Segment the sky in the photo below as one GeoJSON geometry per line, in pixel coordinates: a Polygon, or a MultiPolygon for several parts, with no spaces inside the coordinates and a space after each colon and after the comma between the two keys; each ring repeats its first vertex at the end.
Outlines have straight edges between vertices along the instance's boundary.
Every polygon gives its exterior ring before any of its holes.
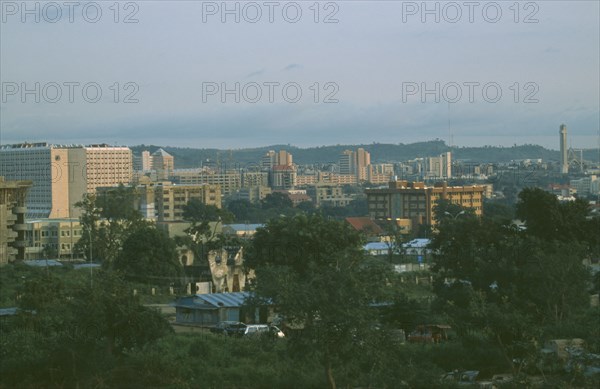
{"type": "Polygon", "coordinates": [[[404,143],[441,139],[456,146],[535,144],[558,150],[559,124],[567,124],[569,144],[576,149],[600,147],[600,9],[598,1],[474,2],[339,1],[253,2],[160,1],[30,2],[0,0],[0,144],[40,141],[63,144],[81,143],[138,144],[229,149],[285,144],[303,147],[337,144],[404,143]]]}

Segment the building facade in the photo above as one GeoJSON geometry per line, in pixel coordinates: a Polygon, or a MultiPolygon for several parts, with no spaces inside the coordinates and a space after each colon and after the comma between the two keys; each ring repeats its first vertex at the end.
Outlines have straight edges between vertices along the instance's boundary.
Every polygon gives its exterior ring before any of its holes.
{"type": "Polygon", "coordinates": [[[95,193],[97,187],[124,185],[131,183],[133,175],[131,150],[127,147],[119,147],[103,144],[86,146],[76,145],[53,145],[46,143],[22,143],[0,147],[0,174],[11,180],[32,180],[32,186],[27,196],[26,203],[28,210],[27,218],[54,218],[77,217],[81,214],[75,204],[82,200],[84,194],[95,193]]]}
{"type": "Polygon", "coordinates": [[[447,186],[446,182],[427,187],[423,182],[391,181],[388,188],[369,189],[365,190],[367,197],[370,218],[379,219],[410,219],[413,225],[422,224],[435,225],[434,208],[438,201],[443,199],[466,208],[473,209],[476,215],[481,216],[483,211],[483,196],[485,188],[481,186],[447,186]]]}
{"type": "Polygon", "coordinates": [[[158,222],[173,221],[179,221],[183,220],[183,216],[184,208],[190,200],[196,199],[207,205],[212,205],[221,209],[221,194],[219,185],[177,185],[164,182],[156,187],[155,196],[157,216],[158,222]]]}
{"type": "Polygon", "coordinates": [[[25,204],[27,192],[32,184],[30,181],[6,181],[0,175],[0,265],[19,259],[25,259],[25,249],[27,245],[25,238],[26,223],[25,220],[26,208],[25,204]]]}

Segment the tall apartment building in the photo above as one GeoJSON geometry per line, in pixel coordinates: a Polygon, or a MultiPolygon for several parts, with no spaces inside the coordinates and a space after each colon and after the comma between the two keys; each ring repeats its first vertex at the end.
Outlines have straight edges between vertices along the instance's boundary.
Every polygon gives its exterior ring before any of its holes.
{"type": "Polygon", "coordinates": [[[25,259],[25,249],[27,245],[25,238],[26,223],[25,218],[26,208],[25,203],[27,192],[32,185],[31,181],[6,181],[0,175],[0,264],[4,264],[17,259],[25,259]]]}
{"type": "Polygon", "coordinates": [[[367,181],[370,174],[371,164],[370,153],[362,148],[358,148],[356,151],[344,150],[339,156],[338,163],[341,175],[355,175],[359,181],[367,181]]]}
{"type": "Polygon", "coordinates": [[[152,157],[149,151],[142,151],[140,155],[133,155],[133,167],[134,171],[148,172],[148,171],[152,170],[152,157]]]}
{"type": "Polygon", "coordinates": [[[269,150],[261,159],[261,168],[266,171],[271,170],[275,166],[283,165],[286,166],[291,166],[293,163],[293,159],[292,154],[284,150],[281,150],[277,152],[273,150],[269,150]]]}
{"type": "Polygon", "coordinates": [[[0,174],[11,180],[31,180],[33,184],[27,196],[28,218],[55,218],[78,217],[80,212],[74,205],[87,193],[94,193],[97,187],[131,183],[132,175],[132,158],[130,149],[126,147],[115,147],[104,144],[87,146],[73,145],[54,145],[46,143],[23,143],[0,147],[0,174]]]}
{"type": "Polygon", "coordinates": [[[271,185],[273,189],[285,190],[294,189],[296,185],[296,167],[293,165],[277,165],[272,168],[271,173],[272,178],[271,185]]]}
{"type": "Polygon", "coordinates": [[[430,157],[426,158],[426,170],[424,178],[429,179],[447,179],[452,177],[452,163],[451,152],[446,152],[436,157],[430,157]]]}
{"type": "Polygon", "coordinates": [[[367,197],[370,218],[379,219],[412,219],[413,225],[420,224],[434,225],[434,207],[440,199],[448,200],[463,207],[474,209],[476,215],[482,215],[483,209],[483,196],[485,188],[481,186],[447,186],[446,182],[427,187],[421,182],[391,181],[388,188],[378,189],[365,189],[367,197]]]}

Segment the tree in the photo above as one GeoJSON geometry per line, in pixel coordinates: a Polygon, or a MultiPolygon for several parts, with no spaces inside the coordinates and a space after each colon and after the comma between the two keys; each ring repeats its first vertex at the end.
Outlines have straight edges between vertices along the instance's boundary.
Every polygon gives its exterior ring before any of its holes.
{"type": "Polygon", "coordinates": [[[88,283],[87,272],[81,273],[77,270],[55,269],[48,273],[33,269],[20,293],[22,297],[18,303],[22,311],[12,319],[14,325],[0,327],[0,387],[88,387],[108,369],[115,366],[127,354],[140,348],[173,331],[168,322],[157,312],[141,305],[127,284],[113,272],[100,271],[95,275],[93,287],[88,283]]]}
{"type": "Polygon", "coordinates": [[[139,211],[134,207],[136,199],[135,188],[126,187],[121,184],[119,187],[102,192],[98,195],[86,194],[82,200],[74,205],[82,210],[80,220],[82,227],[82,236],[75,246],[75,250],[89,258],[90,252],[94,260],[101,260],[104,267],[109,268],[117,257],[126,239],[135,231],[148,225],[139,211]]]}
{"type": "Polygon", "coordinates": [[[266,210],[271,209],[279,209],[292,208],[293,206],[292,200],[285,194],[280,192],[275,192],[267,195],[261,202],[262,208],[266,210]]]}
{"type": "Polygon", "coordinates": [[[334,367],[352,358],[360,344],[356,339],[367,339],[376,318],[369,304],[385,299],[385,275],[389,268],[382,262],[367,258],[362,250],[360,236],[345,223],[323,219],[320,215],[301,215],[291,218],[284,217],[272,220],[256,232],[247,257],[247,265],[256,271],[255,291],[259,300],[272,302],[290,324],[303,326],[302,334],[293,339],[293,347],[315,353],[321,362],[330,386],[335,389],[334,367]]]}
{"type": "Polygon", "coordinates": [[[541,239],[551,241],[555,240],[568,241],[580,241],[586,238],[589,224],[586,219],[588,212],[588,205],[584,200],[578,199],[572,202],[560,202],[556,196],[541,189],[537,188],[525,188],[519,194],[519,200],[516,207],[517,216],[525,222],[527,229],[527,233],[541,239]]]}
{"type": "Polygon", "coordinates": [[[184,220],[192,221],[197,223],[200,222],[207,222],[220,220],[224,223],[231,223],[234,219],[234,215],[230,212],[226,210],[218,208],[213,205],[207,205],[198,199],[193,198],[184,206],[183,215],[184,220]]]}
{"type": "Polygon", "coordinates": [[[502,350],[508,365],[519,371],[520,366],[513,366],[511,361],[515,359],[523,361],[534,354],[536,342],[542,344],[548,328],[564,327],[564,323],[575,320],[588,306],[587,290],[589,274],[582,262],[589,248],[575,240],[566,241],[563,234],[574,234],[564,230],[563,223],[570,220],[572,231],[581,227],[574,225],[584,221],[582,209],[577,205],[564,205],[555,201],[555,197],[539,190],[525,190],[517,211],[526,219],[528,229],[523,231],[510,225],[510,221],[503,218],[450,216],[439,220],[432,244],[436,250],[434,271],[437,275],[435,289],[437,297],[436,308],[449,316],[454,327],[465,340],[474,332],[482,335],[502,350]],[[541,221],[544,213],[548,214],[545,223],[541,221]]]}
{"type": "Polygon", "coordinates": [[[117,258],[114,264],[114,269],[122,272],[127,279],[145,282],[151,281],[158,284],[168,284],[175,281],[181,274],[182,269],[181,264],[178,259],[175,242],[164,232],[153,226],[147,226],[132,233],[124,243],[123,249],[117,258]]]}

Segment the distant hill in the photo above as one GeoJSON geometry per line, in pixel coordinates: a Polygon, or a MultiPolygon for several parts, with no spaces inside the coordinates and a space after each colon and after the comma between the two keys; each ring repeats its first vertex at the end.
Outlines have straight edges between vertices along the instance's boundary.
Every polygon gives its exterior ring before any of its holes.
{"type": "MultiPolygon", "coordinates": [[[[371,153],[371,159],[373,163],[393,162],[407,160],[422,157],[436,156],[445,151],[453,151],[453,160],[464,160],[474,162],[489,162],[494,163],[525,159],[541,159],[545,161],[558,161],[560,156],[558,151],[550,150],[538,145],[524,145],[509,147],[497,147],[493,146],[477,147],[448,147],[443,140],[432,140],[432,141],[407,144],[384,144],[376,143],[365,145],[335,145],[305,148],[300,148],[289,145],[274,145],[256,148],[223,150],[215,149],[200,149],[173,147],[161,147],[175,157],[176,168],[187,168],[196,167],[209,163],[213,164],[217,162],[228,165],[258,163],[263,155],[269,150],[279,150],[284,149],[292,154],[296,164],[324,163],[333,163],[337,162],[339,154],[346,149],[355,149],[361,147],[371,153]]],[[[148,145],[131,146],[134,153],[138,154],[146,149],[152,153],[162,146],[148,145]]],[[[598,150],[584,150],[584,160],[598,161],[598,150]]]]}

